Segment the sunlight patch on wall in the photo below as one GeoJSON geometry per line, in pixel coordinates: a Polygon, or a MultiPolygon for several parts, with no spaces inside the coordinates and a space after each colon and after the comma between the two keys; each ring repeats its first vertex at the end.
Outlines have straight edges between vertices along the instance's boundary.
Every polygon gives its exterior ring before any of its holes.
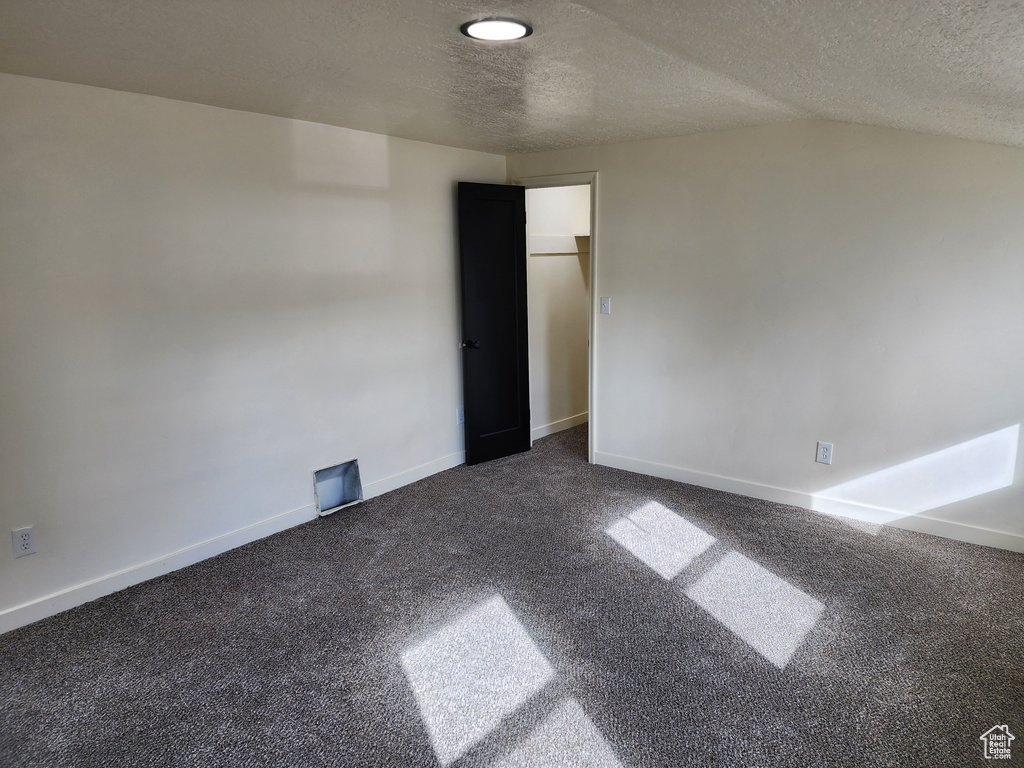
{"type": "Polygon", "coordinates": [[[402,654],[402,666],[412,689],[437,758],[444,765],[449,765],[490,734],[504,719],[522,706],[554,677],[554,670],[538,649],[503,598],[495,596],[402,654]]]}
{"type": "Polygon", "coordinates": [[[729,552],[684,593],[766,659],[780,669],[785,667],[824,609],[823,604],[751,560],[736,552],[729,552]]]}
{"type": "Polygon", "coordinates": [[[657,502],[651,501],[626,517],[619,519],[606,529],[605,533],[651,568],[666,580],[672,580],[697,557],[714,544],[716,539],[657,502]]]}
{"type": "Polygon", "coordinates": [[[493,768],[532,768],[536,766],[586,766],[590,768],[623,768],[610,746],[574,699],[566,697],[560,701],[542,722],[510,752],[493,764],[493,768]]]}
{"type": "Polygon", "coordinates": [[[991,492],[1014,484],[1020,428],[1018,424],[820,491],[812,498],[812,509],[830,514],[853,516],[876,527],[869,532],[877,533],[882,524],[991,492]]]}

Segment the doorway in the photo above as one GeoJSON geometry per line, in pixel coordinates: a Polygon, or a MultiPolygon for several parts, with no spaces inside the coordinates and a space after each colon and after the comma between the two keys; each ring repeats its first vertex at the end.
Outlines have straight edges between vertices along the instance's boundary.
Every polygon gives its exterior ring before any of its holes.
{"type": "Polygon", "coordinates": [[[518,179],[512,183],[526,187],[531,436],[532,440],[588,422],[588,460],[593,462],[596,440],[594,404],[594,285],[596,246],[596,172],[564,176],[518,179]]]}

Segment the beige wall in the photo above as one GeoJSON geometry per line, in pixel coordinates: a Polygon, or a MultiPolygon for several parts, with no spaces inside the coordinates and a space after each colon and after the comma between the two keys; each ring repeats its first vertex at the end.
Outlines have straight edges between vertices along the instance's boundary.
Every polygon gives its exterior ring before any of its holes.
{"type": "Polygon", "coordinates": [[[566,186],[535,188],[527,190],[527,202],[529,214],[529,225],[531,233],[557,235],[561,234],[578,235],[590,235],[590,185],[585,185],[566,186]]]}
{"type": "MultiPolygon", "coordinates": [[[[311,469],[358,456],[368,496],[461,462],[462,436],[453,414],[460,401],[453,182],[506,179],[505,158],[340,129],[85,87],[0,75],[0,515],[5,529],[34,524],[40,552],[26,558],[0,557],[0,631],[312,518],[311,469]]],[[[1024,396],[1024,151],[955,140],[822,122],[800,123],[508,158],[507,178],[600,171],[600,268],[595,291],[613,298],[613,315],[597,317],[598,460],[604,463],[877,520],[1024,550],[1024,452],[1018,450],[1024,396]],[[818,439],[836,443],[831,468],[812,461],[818,439]],[[909,495],[921,509],[899,511],[909,495]]],[[[867,524],[850,535],[879,533],[867,524]]]]}
{"type": "MultiPolygon", "coordinates": [[[[531,254],[528,263],[530,380],[532,434],[535,439],[587,421],[588,376],[589,290],[589,253],[531,254]]],[[[527,210],[530,241],[547,238],[546,242],[564,242],[567,247],[576,248],[575,234],[588,235],[590,227],[590,186],[527,189],[527,210]]]]}
{"type": "Polygon", "coordinates": [[[891,130],[811,121],[669,139],[509,157],[509,178],[596,171],[600,172],[598,294],[612,297],[613,315],[597,315],[596,386],[597,458],[599,462],[854,516],[865,522],[850,535],[878,534],[875,523],[888,522],[1015,549],[1024,549],[1024,452],[1017,450],[1024,396],[1024,151],[891,130]],[[835,443],[833,466],[814,463],[816,440],[835,443]]]}
{"type": "Polygon", "coordinates": [[[0,630],[313,517],[311,470],[357,457],[368,496],[460,462],[464,443],[454,413],[461,400],[457,313],[454,182],[504,180],[505,158],[318,125],[36,79],[0,75],[0,446],[0,518],[3,530],[34,524],[39,554],[14,560],[9,547],[0,557],[0,630]]]}

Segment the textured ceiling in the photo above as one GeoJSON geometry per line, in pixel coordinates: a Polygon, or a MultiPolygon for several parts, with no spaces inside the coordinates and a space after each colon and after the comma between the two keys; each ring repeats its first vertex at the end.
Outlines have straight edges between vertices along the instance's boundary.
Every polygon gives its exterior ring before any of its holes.
{"type": "Polygon", "coordinates": [[[1024,3],[870,0],[625,0],[436,2],[419,0],[1,0],[0,5],[0,71],[104,87],[360,129],[414,139],[500,153],[523,152],[642,139],[810,117],[893,127],[1024,147],[1024,3]],[[463,21],[490,15],[511,15],[534,25],[534,35],[517,43],[485,44],[467,40],[457,32],[463,21]]]}

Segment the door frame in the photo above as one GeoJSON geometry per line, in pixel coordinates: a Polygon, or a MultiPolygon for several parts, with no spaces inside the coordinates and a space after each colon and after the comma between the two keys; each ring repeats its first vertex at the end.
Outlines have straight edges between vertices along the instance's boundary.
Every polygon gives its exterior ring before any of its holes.
{"type": "MultiPolygon", "coordinates": [[[[597,314],[599,310],[599,303],[597,285],[599,245],[598,213],[598,171],[565,174],[509,178],[509,184],[531,188],[536,188],[590,185],[590,239],[588,317],[588,458],[590,464],[595,464],[598,425],[596,409],[596,394],[597,314]]],[[[527,213],[527,259],[529,259],[529,213],[527,213]]]]}

